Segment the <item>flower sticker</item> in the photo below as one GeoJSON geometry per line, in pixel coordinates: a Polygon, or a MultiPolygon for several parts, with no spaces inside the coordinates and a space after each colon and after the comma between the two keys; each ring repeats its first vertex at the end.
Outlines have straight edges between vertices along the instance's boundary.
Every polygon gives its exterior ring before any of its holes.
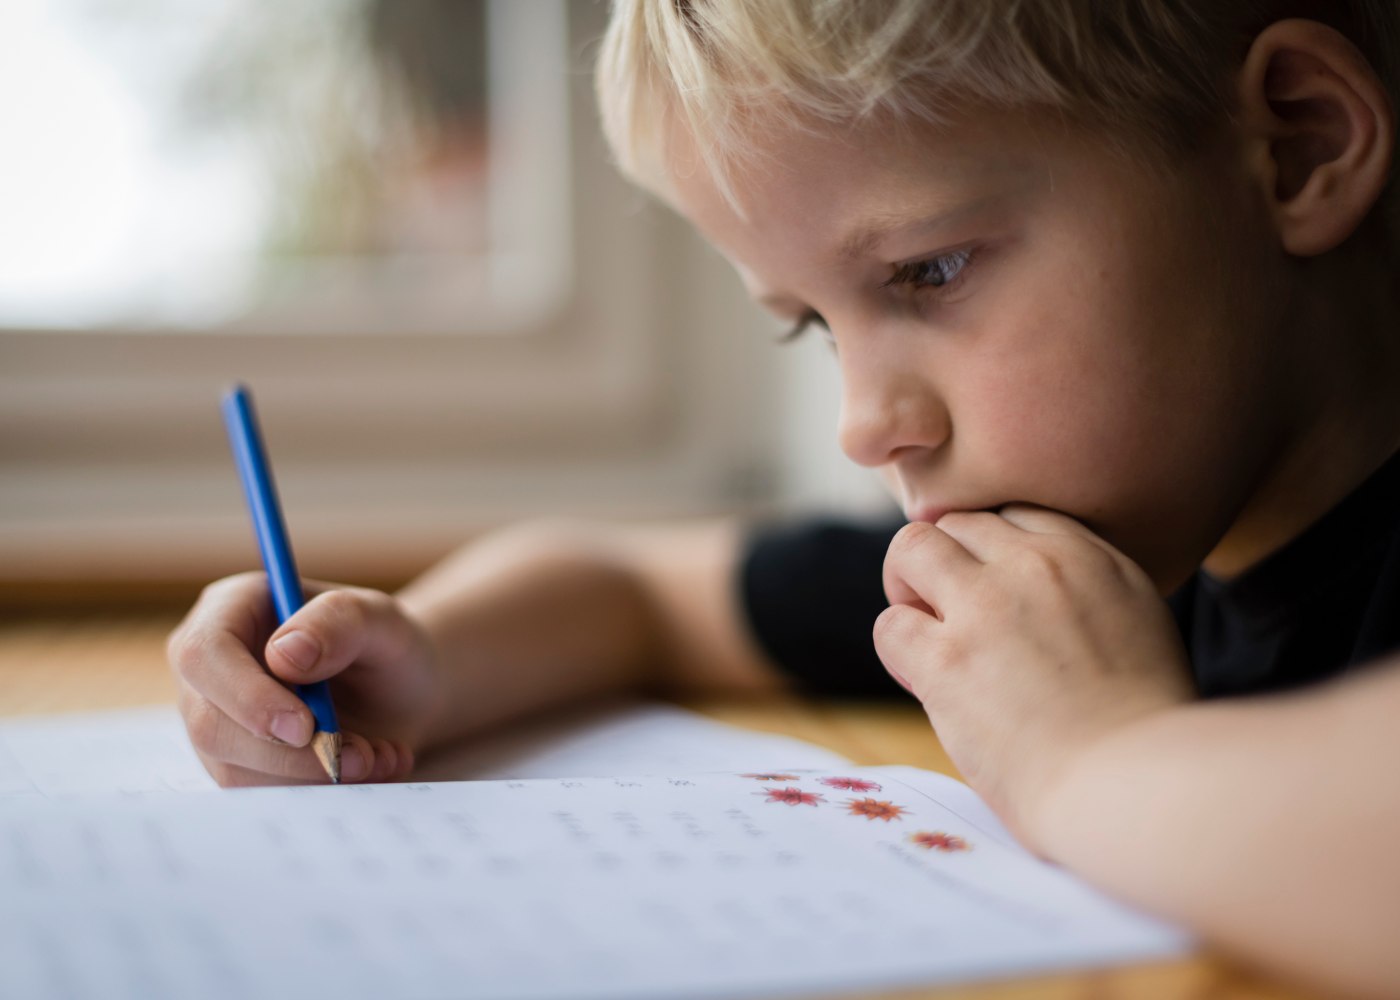
{"type": "Polygon", "coordinates": [[[766,802],[784,803],[791,806],[804,805],[816,806],[820,802],[825,801],[823,796],[818,793],[804,792],[795,786],[778,789],[765,789],[754,794],[767,795],[766,802]]]}
{"type": "Polygon", "coordinates": [[[883,801],[869,798],[847,800],[845,804],[851,815],[863,816],[870,820],[882,820],[888,823],[890,820],[903,818],[907,810],[903,807],[895,805],[889,801],[883,801]]]}
{"type": "Polygon", "coordinates": [[[934,850],[950,853],[971,850],[971,846],[961,837],[938,831],[934,832],[920,831],[909,835],[908,839],[913,843],[927,850],[934,850]]]}
{"type": "Polygon", "coordinates": [[[882,790],[882,785],[869,780],[851,777],[824,777],[819,779],[819,782],[830,787],[846,791],[861,792],[878,792],[882,790]]]}
{"type": "Polygon", "coordinates": [[[763,781],[795,781],[800,780],[798,775],[782,773],[746,773],[738,775],[739,777],[763,781]]]}

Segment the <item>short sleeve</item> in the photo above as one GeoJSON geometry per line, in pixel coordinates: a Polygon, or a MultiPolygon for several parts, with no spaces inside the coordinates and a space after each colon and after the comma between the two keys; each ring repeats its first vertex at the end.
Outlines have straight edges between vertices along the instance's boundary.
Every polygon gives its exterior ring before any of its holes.
{"type": "Polygon", "coordinates": [[[875,652],[872,636],[873,622],[888,605],[882,585],[882,565],[890,542],[905,520],[894,516],[865,523],[827,519],[758,527],[750,532],[740,563],[741,598],[752,634],[771,659],[807,692],[846,697],[886,697],[904,694],[903,689],[886,673],[875,652]]]}

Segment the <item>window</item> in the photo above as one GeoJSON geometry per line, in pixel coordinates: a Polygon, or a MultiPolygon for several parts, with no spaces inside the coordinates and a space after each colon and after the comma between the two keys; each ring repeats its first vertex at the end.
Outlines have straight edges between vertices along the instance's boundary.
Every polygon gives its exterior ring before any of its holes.
{"type": "Polygon", "coordinates": [[[0,325],[12,328],[338,333],[498,333],[534,323],[567,292],[568,120],[564,10],[557,4],[443,0],[307,0],[293,4],[165,0],[137,6],[78,0],[17,0],[0,59],[0,130],[20,139],[0,201],[0,325]]]}
{"type": "Polygon", "coordinates": [[[613,173],[595,124],[589,62],[605,5],[543,0],[300,0],[296,3],[162,0],[10,0],[0,14],[0,88],[23,100],[0,99],[6,173],[0,184],[0,213],[25,221],[0,236],[0,576],[201,577],[255,563],[216,408],[220,390],[236,378],[254,386],[303,570],[313,576],[392,575],[416,568],[479,525],[536,512],[679,514],[740,508],[770,498],[777,436],[767,327],[717,256],[613,173]]]}

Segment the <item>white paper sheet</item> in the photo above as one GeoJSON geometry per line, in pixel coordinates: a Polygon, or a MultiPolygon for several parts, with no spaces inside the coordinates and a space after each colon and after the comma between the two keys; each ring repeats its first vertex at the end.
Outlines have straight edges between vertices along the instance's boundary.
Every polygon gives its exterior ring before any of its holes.
{"type": "Polygon", "coordinates": [[[29,997],[432,998],[589,998],[724,997],[882,989],[908,984],[1160,957],[1186,947],[1182,934],[1128,912],[1012,845],[968,789],[945,777],[908,768],[845,769],[833,772],[742,773],[246,790],[217,795],[50,799],[31,795],[0,803],[0,996],[29,997]]]}
{"type": "MultiPolygon", "coordinates": [[[[732,727],[670,705],[627,703],[592,707],[526,723],[423,761],[416,776],[426,781],[477,778],[536,777],[674,773],[760,767],[832,767],[847,763],[841,756],[803,741],[732,727]]],[[[159,707],[8,720],[0,724],[0,797],[32,795],[54,797],[110,792],[132,795],[212,790],[215,786],[189,745],[182,722],[173,707],[159,707]]]]}

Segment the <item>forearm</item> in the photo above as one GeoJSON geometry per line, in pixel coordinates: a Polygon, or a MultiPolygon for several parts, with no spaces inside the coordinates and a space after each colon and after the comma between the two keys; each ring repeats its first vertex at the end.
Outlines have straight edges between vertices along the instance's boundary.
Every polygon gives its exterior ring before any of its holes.
{"type": "Polygon", "coordinates": [[[439,745],[526,713],[595,694],[638,686],[644,682],[647,651],[654,640],[644,604],[634,582],[600,544],[586,545],[580,534],[563,525],[535,525],[503,531],[464,548],[409,585],[398,595],[406,610],[426,628],[434,651],[439,706],[424,745],[439,745]]]}
{"type": "Polygon", "coordinates": [[[424,625],[434,646],[440,687],[439,710],[424,745],[436,745],[540,709],[606,693],[628,690],[754,689],[772,681],[770,672],[748,646],[738,621],[730,578],[735,557],[733,532],[717,522],[642,528],[565,522],[523,524],[465,548],[399,594],[408,612],[424,625]]]}
{"type": "Polygon", "coordinates": [[[1400,830],[1400,801],[1395,776],[1400,754],[1400,667],[1390,665],[1338,684],[1284,697],[1195,704],[1159,714],[1115,733],[1086,751],[1067,771],[1035,820],[1030,837],[1045,854],[1120,896],[1196,929],[1209,941],[1276,969],[1337,988],[1377,995],[1400,994],[1400,865],[1396,862],[1395,839],[1400,830]]]}

